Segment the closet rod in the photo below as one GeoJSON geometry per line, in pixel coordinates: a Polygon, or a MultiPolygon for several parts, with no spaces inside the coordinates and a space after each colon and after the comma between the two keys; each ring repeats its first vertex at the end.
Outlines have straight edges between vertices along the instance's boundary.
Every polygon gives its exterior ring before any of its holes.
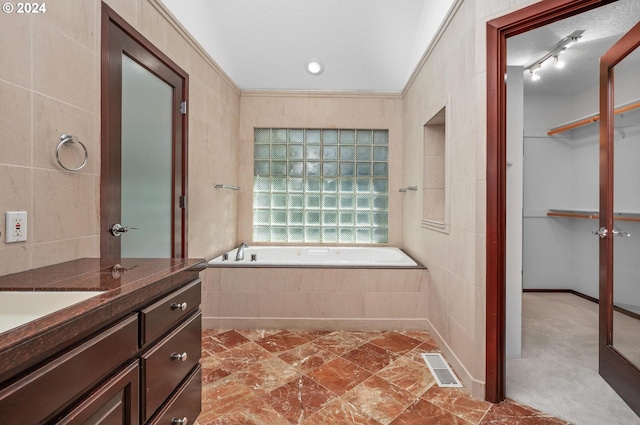
{"type": "MultiPolygon", "coordinates": [[[[591,123],[596,122],[600,119],[600,114],[594,114],[592,115],[566,124],[561,126],[550,129],[547,133],[548,136],[550,136],[566,131],[591,123]]],[[[615,109],[614,110],[614,114],[618,115],[635,109],[640,108],[640,101],[636,101],[629,104],[621,106],[615,109]]]]}
{"type": "MultiPolygon", "coordinates": [[[[578,218],[579,219],[599,219],[599,214],[595,213],[583,213],[567,212],[553,211],[549,211],[545,214],[550,217],[578,218]]],[[[614,219],[617,221],[625,221],[640,222],[640,217],[628,216],[621,216],[615,215],[614,219]]]]}

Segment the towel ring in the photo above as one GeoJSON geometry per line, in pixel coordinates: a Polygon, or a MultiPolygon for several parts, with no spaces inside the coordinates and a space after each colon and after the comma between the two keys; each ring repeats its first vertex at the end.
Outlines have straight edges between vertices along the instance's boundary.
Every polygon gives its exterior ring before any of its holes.
{"type": "Polygon", "coordinates": [[[68,171],[77,171],[81,169],[86,165],[88,158],[88,152],[84,144],[78,140],[73,136],[64,134],[61,136],[61,140],[56,149],[56,159],[59,165],[63,168],[68,171]],[[60,160],[59,154],[60,148],[64,145],[72,144],[77,142],[83,148],[84,152],[84,159],[82,163],[79,167],[75,168],[69,168],[63,164],[60,160]]]}

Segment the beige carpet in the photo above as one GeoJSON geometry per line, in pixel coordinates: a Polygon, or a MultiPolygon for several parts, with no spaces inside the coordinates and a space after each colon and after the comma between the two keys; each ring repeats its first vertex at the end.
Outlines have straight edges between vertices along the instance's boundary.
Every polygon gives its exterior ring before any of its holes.
{"type": "MultiPolygon", "coordinates": [[[[598,308],[596,304],[571,294],[525,293],[523,297],[523,336],[522,358],[507,360],[507,384],[506,393],[508,397],[578,425],[640,425],[640,419],[620,398],[597,373],[598,352],[598,308]]],[[[629,322],[633,330],[637,332],[637,322],[629,322]]]]}

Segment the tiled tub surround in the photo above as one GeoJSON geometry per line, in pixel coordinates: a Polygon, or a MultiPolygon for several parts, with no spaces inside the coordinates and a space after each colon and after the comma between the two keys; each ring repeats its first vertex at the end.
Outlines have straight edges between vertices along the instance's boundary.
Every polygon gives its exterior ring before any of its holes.
{"type": "Polygon", "coordinates": [[[102,327],[104,323],[114,321],[141,306],[143,302],[160,296],[197,277],[205,264],[203,260],[159,259],[80,259],[64,263],[0,277],[0,291],[105,291],[99,295],[30,322],[6,332],[0,333],[0,388],[4,386],[3,381],[29,368],[57,352],[62,347],[81,340],[102,327]],[[114,270],[115,265],[121,266],[114,270]]]}
{"type": "Polygon", "coordinates": [[[427,329],[427,300],[428,278],[427,269],[421,266],[392,268],[282,267],[210,267],[203,274],[203,294],[202,304],[204,329],[226,328],[253,329],[267,328],[288,329],[361,329],[393,329],[404,330],[427,329]]]}
{"type": "Polygon", "coordinates": [[[471,425],[482,424],[560,425],[568,423],[509,400],[499,405],[472,398],[464,388],[439,388],[419,353],[438,352],[438,347],[426,331],[370,331],[366,332],[271,330],[205,330],[202,335],[203,393],[202,413],[198,419],[199,425],[294,425],[382,425],[471,425]]]}

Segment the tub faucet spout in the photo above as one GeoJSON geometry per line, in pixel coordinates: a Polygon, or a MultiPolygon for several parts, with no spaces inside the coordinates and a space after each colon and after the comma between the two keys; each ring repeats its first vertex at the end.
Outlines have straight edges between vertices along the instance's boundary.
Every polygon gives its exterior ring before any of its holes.
{"type": "Polygon", "coordinates": [[[235,261],[239,261],[244,260],[244,249],[247,248],[248,248],[248,244],[247,244],[243,242],[243,243],[240,244],[237,250],[235,261]]]}

